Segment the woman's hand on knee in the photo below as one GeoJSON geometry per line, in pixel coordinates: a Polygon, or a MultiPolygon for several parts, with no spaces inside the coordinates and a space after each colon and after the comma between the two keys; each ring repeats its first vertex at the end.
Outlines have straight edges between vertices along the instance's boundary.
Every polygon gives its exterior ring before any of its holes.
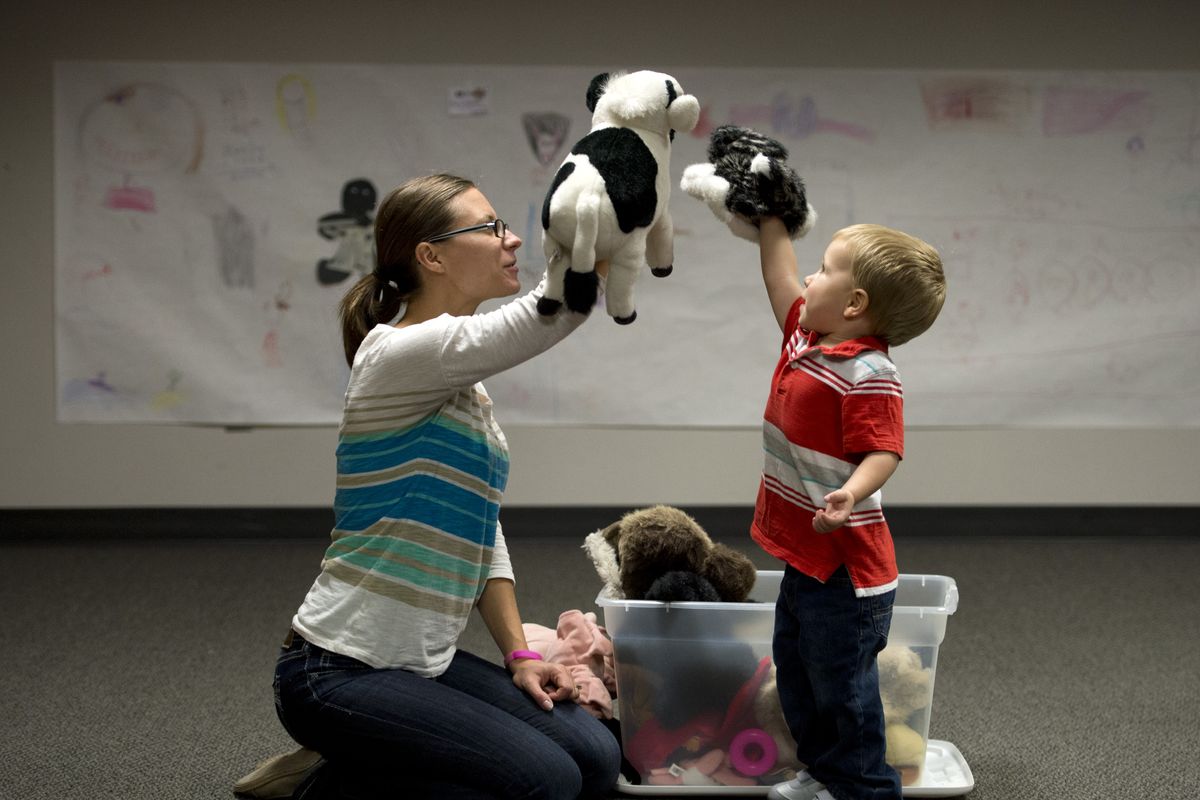
{"type": "Polygon", "coordinates": [[[575,700],[579,695],[579,688],[575,684],[569,670],[564,665],[536,660],[515,661],[510,667],[514,684],[530,695],[542,709],[551,710],[556,701],[575,700]]]}

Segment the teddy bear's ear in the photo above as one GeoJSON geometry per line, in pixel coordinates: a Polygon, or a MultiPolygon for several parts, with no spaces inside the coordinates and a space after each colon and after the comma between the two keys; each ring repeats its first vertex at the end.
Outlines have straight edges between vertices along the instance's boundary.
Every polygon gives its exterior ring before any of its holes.
{"type": "Polygon", "coordinates": [[[753,588],[756,578],[756,572],[753,564],[747,556],[721,543],[715,543],[706,558],[702,574],[710,582],[720,595],[722,600],[728,602],[744,602],[753,588]]]}
{"type": "Polygon", "coordinates": [[[589,112],[594,112],[597,104],[603,93],[610,76],[610,72],[605,72],[597,75],[592,79],[588,87],[586,97],[586,104],[589,112]]]}
{"type": "Polygon", "coordinates": [[[618,563],[620,558],[619,542],[622,530],[621,523],[622,522],[618,521],[611,524],[601,531],[600,535],[612,550],[615,558],[618,563]]]}

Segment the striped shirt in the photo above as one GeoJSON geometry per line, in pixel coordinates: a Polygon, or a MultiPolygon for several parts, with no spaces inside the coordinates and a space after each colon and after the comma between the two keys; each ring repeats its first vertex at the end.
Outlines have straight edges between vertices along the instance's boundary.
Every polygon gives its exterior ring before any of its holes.
{"type": "Polygon", "coordinates": [[[492,414],[492,403],[480,381],[539,354],[573,331],[587,317],[567,311],[545,318],[535,311],[540,288],[490,313],[457,317],[448,315],[403,328],[379,324],[366,336],[353,361],[339,435],[334,529],[319,574],[293,620],[293,627],[310,642],[377,667],[401,667],[429,678],[447,669],[470,614],[489,578],[514,578],[498,516],[510,463],[506,441],[492,414]]]}
{"type": "Polygon", "coordinates": [[[772,389],[764,416],[764,467],[750,534],[765,551],[822,582],[844,563],[859,596],[879,594],[897,587],[898,574],[891,534],[883,513],[881,491],[857,501],[845,526],[825,535],[813,530],[814,512],[825,507],[824,495],[844,485],[866,453],[883,450],[903,456],[903,398],[901,381],[884,342],[871,336],[826,347],[815,344],[820,336],[798,327],[802,297],[792,308],[785,323],[785,344],[772,379],[772,389]]]}

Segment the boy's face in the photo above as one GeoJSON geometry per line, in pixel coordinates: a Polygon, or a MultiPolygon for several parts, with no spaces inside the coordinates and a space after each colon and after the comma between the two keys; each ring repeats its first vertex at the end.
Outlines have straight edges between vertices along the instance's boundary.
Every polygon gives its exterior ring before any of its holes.
{"type": "Polygon", "coordinates": [[[838,333],[845,324],[844,312],[853,299],[854,287],[852,276],[851,260],[844,241],[835,238],[825,252],[820,269],[805,278],[803,294],[806,303],[801,307],[799,325],[808,330],[823,334],[838,333]]]}

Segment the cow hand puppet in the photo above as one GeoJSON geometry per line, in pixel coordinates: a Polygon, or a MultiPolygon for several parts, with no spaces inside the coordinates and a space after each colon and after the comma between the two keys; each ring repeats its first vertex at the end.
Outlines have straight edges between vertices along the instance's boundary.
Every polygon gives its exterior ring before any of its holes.
{"type": "Polygon", "coordinates": [[[773,216],[781,219],[791,239],[796,239],[809,232],[816,219],[816,213],[807,200],[804,184],[799,176],[786,162],[788,151],[781,143],[750,129],[724,124],[712,131],[707,156],[709,162],[687,166],[681,180],[681,190],[707,204],[717,218],[728,226],[735,235],[754,242],[759,240],[759,222],[764,217],[773,216]]]}
{"type": "Polygon", "coordinates": [[[621,325],[635,320],[634,284],[644,264],[659,278],[670,273],[673,266],[673,228],[668,206],[671,184],[669,165],[671,144],[676,130],[691,131],[698,122],[700,109],[698,99],[685,93],[671,75],[646,70],[627,73],[604,73],[593,78],[587,92],[587,107],[592,113],[592,130],[573,146],[558,170],[544,200],[542,212],[543,244],[547,261],[547,281],[537,307],[541,315],[554,315],[564,303],[573,311],[588,313],[597,300],[598,280],[593,267],[598,260],[609,261],[606,294],[606,312],[621,325]]]}

